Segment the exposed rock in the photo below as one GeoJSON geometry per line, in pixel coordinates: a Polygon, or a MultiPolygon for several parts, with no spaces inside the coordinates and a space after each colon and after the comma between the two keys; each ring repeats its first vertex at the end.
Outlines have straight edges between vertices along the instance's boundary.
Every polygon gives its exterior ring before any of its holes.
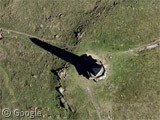
{"type": "Polygon", "coordinates": [[[112,120],[112,117],[110,112],[109,110],[108,116],[108,120],[112,120]]]}
{"type": "Polygon", "coordinates": [[[61,106],[59,105],[56,106],[58,107],[56,108],[61,109],[61,106]]]}
{"type": "Polygon", "coordinates": [[[60,95],[59,99],[62,106],[63,107],[68,111],[68,110],[72,112],[73,112],[72,108],[71,108],[62,95],[61,97],[60,95]]]}
{"type": "Polygon", "coordinates": [[[29,84],[29,87],[32,87],[32,84],[29,84]]]}
{"type": "Polygon", "coordinates": [[[36,75],[32,74],[32,77],[36,79],[38,78],[36,75]]]}
{"type": "Polygon", "coordinates": [[[48,115],[48,119],[50,120],[54,120],[53,119],[51,115],[48,115]]]}
{"type": "Polygon", "coordinates": [[[59,38],[60,38],[60,35],[57,35],[54,37],[59,38]]]}
{"type": "Polygon", "coordinates": [[[46,114],[44,114],[43,113],[42,118],[46,118],[46,114]]]}
{"type": "Polygon", "coordinates": [[[29,110],[35,110],[35,107],[33,106],[28,107],[29,110]]]}
{"type": "Polygon", "coordinates": [[[53,38],[60,38],[61,36],[57,34],[55,34],[54,33],[53,38]]]}
{"type": "Polygon", "coordinates": [[[67,76],[67,72],[68,68],[70,65],[68,63],[66,64],[62,67],[55,70],[52,70],[52,72],[59,78],[57,79],[61,79],[60,80],[64,78],[64,80],[67,76]]]}
{"type": "Polygon", "coordinates": [[[86,32],[81,32],[83,33],[78,33],[78,37],[77,35],[78,40],[81,40],[85,33],[86,32]]]}
{"type": "Polygon", "coordinates": [[[61,69],[63,70],[59,71],[59,73],[58,73],[60,78],[62,79],[67,77],[67,70],[65,69],[61,69]]]}
{"type": "Polygon", "coordinates": [[[154,45],[147,46],[146,49],[152,49],[158,47],[158,44],[154,44],[154,45]]]}
{"type": "Polygon", "coordinates": [[[43,24],[41,24],[40,27],[43,28],[43,24]]]}
{"type": "Polygon", "coordinates": [[[65,100],[63,96],[59,96],[61,97],[59,99],[64,108],[67,110],[69,109],[69,106],[65,100]]]}
{"type": "Polygon", "coordinates": [[[3,36],[1,32],[0,34],[0,40],[4,39],[3,38],[3,36]]]}
{"type": "Polygon", "coordinates": [[[58,16],[60,17],[64,14],[61,13],[60,12],[58,16]]]}
{"type": "Polygon", "coordinates": [[[50,108],[48,107],[47,106],[46,111],[50,111],[50,108]]]}
{"type": "Polygon", "coordinates": [[[62,88],[62,86],[58,88],[58,91],[61,92],[59,93],[63,95],[64,93],[64,88],[62,88]]]}

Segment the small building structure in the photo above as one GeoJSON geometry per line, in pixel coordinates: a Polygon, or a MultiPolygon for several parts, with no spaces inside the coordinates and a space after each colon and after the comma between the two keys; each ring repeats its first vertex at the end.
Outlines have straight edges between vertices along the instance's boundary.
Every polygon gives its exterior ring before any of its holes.
{"type": "Polygon", "coordinates": [[[99,82],[98,81],[106,78],[106,70],[104,66],[100,60],[98,64],[97,62],[98,65],[91,68],[91,72],[88,74],[90,74],[90,78],[88,79],[91,79],[95,81],[95,82],[99,82]]]}
{"type": "Polygon", "coordinates": [[[86,76],[85,76],[86,78],[94,80],[95,82],[99,82],[98,81],[103,79],[106,78],[107,71],[106,68],[103,63],[99,60],[92,58],[92,56],[84,54],[84,55],[81,56],[82,62],[83,62],[83,66],[85,70],[83,71],[86,71],[86,76]]]}

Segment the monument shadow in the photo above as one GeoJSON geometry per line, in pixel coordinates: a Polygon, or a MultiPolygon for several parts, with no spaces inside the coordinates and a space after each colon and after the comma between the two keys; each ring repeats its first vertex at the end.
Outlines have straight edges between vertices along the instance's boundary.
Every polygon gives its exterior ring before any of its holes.
{"type": "Polygon", "coordinates": [[[93,72],[92,68],[95,67],[99,67],[101,66],[97,64],[95,59],[94,59],[90,56],[86,56],[88,55],[84,54],[80,56],[74,54],[65,50],[49,44],[40,40],[39,40],[36,38],[30,38],[31,41],[35,44],[47,51],[67,62],[68,62],[73,65],[76,69],[79,75],[82,75],[88,79],[89,79],[91,73],[94,74],[96,73],[94,72],[93,72]]]}

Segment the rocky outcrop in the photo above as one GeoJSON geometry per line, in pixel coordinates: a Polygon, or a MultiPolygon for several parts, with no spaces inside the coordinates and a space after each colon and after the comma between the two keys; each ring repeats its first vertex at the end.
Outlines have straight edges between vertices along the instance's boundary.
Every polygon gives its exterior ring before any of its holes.
{"type": "Polygon", "coordinates": [[[60,102],[61,107],[62,107],[68,111],[74,112],[73,111],[73,110],[70,106],[65,98],[64,94],[65,90],[62,84],[62,80],[65,80],[67,77],[67,71],[70,65],[71,64],[67,63],[66,64],[62,66],[62,67],[55,70],[52,70],[52,72],[56,75],[59,82],[59,86],[57,87],[57,91],[58,91],[60,95],[59,94],[58,98],[60,102]]]}

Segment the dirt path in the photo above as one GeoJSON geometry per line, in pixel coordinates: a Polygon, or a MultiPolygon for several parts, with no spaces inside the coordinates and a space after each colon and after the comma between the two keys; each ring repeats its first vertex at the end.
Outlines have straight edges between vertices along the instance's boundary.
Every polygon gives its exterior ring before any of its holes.
{"type": "MultiPolygon", "coordinates": [[[[46,40],[33,35],[17,31],[3,28],[0,28],[0,30],[5,31],[9,33],[13,33],[26,36],[32,38],[36,38],[45,42],[53,42],[54,44],[58,44],[63,45],[70,48],[72,48],[76,47],[63,42],[50,40],[46,40]]],[[[157,47],[160,46],[160,39],[157,40],[151,43],[143,45],[137,48],[130,49],[126,51],[123,51],[123,53],[136,52],[144,51],[145,50],[149,50],[157,47]]]]}
{"type": "Polygon", "coordinates": [[[96,104],[92,95],[91,91],[89,87],[86,88],[86,89],[88,93],[90,100],[92,103],[97,113],[99,120],[102,120],[99,106],[96,104]]]}
{"type": "Polygon", "coordinates": [[[148,44],[143,45],[137,48],[130,49],[126,51],[121,51],[124,53],[138,52],[140,52],[146,50],[150,50],[160,46],[160,39],[157,40],[148,44]]]}
{"type": "Polygon", "coordinates": [[[6,54],[4,50],[3,51],[3,47],[2,49],[0,45],[0,61],[6,58],[6,54]]]}
{"type": "MultiPolygon", "coordinates": [[[[146,50],[150,50],[160,46],[160,39],[157,40],[148,44],[146,44],[136,48],[130,49],[126,51],[117,52],[116,54],[123,53],[131,53],[140,52],[146,50]]],[[[36,38],[45,42],[53,42],[54,44],[58,44],[63,45],[70,48],[72,47],[75,48],[75,46],[72,46],[66,43],[62,42],[55,41],[51,40],[47,40],[40,38],[36,36],[21,32],[7,29],[1,28],[0,29],[1,29],[6,32],[11,33],[13,33],[25,36],[32,38],[36,38]]],[[[95,109],[98,116],[99,120],[102,120],[101,115],[101,110],[98,104],[94,101],[94,97],[90,88],[88,86],[87,89],[86,89],[89,96],[90,100],[92,103],[95,109]]],[[[13,94],[12,89],[8,90],[12,93],[10,94],[13,94]]],[[[6,84],[8,84],[7,81],[6,84]]]]}
{"type": "Polygon", "coordinates": [[[140,53],[140,51],[153,49],[160,46],[160,39],[157,40],[153,42],[142,46],[136,49],[135,50],[135,51],[139,51],[140,53]]]}
{"type": "Polygon", "coordinates": [[[14,86],[9,85],[10,83],[10,78],[3,67],[0,65],[0,70],[3,74],[4,72],[2,79],[4,78],[3,83],[4,81],[5,86],[9,92],[9,94],[13,97],[13,101],[11,102],[15,103],[16,101],[15,95],[13,90],[12,87],[14,86]]]}
{"type": "MultiPolygon", "coordinates": [[[[0,28],[0,30],[10,33],[13,33],[21,35],[26,36],[30,38],[35,38],[41,40],[45,42],[53,42],[51,43],[55,44],[63,45],[70,48],[72,48],[76,47],[63,42],[50,40],[46,40],[42,38],[40,38],[36,36],[29,34],[17,31],[3,28],[0,28]]],[[[5,36],[4,35],[4,37],[5,37],[5,36]]]]}

